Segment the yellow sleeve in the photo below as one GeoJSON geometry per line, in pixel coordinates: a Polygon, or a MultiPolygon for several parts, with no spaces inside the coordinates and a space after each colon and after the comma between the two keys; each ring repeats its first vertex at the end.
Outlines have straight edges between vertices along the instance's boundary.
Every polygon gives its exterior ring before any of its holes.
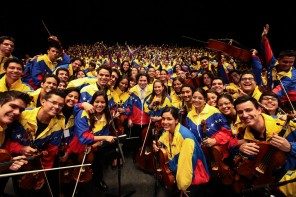
{"type": "Polygon", "coordinates": [[[178,164],[176,178],[177,185],[179,190],[183,190],[184,191],[191,185],[192,181],[193,175],[192,158],[195,145],[193,140],[191,139],[185,139],[182,144],[178,160],[178,164]]]}

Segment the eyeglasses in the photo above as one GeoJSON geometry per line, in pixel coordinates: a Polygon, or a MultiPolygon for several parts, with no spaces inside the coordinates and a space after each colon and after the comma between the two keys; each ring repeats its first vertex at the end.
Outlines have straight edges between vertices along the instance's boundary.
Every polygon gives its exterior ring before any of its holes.
{"type": "Polygon", "coordinates": [[[263,95],[262,100],[266,100],[277,101],[277,98],[270,96],[264,96],[263,95]]]}
{"type": "Polygon", "coordinates": [[[47,100],[49,102],[54,106],[59,107],[57,108],[62,109],[64,106],[64,104],[61,104],[55,101],[47,100]]]}
{"type": "Polygon", "coordinates": [[[248,77],[250,78],[241,78],[241,82],[242,81],[244,82],[248,80],[249,81],[254,81],[254,78],[252,77],[248,77]]]}

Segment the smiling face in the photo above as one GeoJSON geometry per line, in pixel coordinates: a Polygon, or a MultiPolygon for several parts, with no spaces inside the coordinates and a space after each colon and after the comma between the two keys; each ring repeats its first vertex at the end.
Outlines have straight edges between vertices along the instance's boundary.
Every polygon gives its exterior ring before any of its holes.
{"type": "Polygon", "coordinates": [[[163,127],[165,131],[169,131],[170,133],[174,133],[176,126],[178,123],[178,119],[176,119],[172,116],[171,112],[164,112],[162,116],[162,122],[161,120],[162,127],[163,127]]]}
{"type": "Polygon", "coordinates": [[[7,102],[1,106],[0,107],[0,124],[2,127],[13,122],[14,120],[18,119],[21,113],[26,107],[26,105],[24,101],[20,99],[15,99],[15,100],[7,102]]]}
{"type": "Polygon", "coordinates": [[[15,62],[11,62],[6,69],[6,75],[7,79],[11,79],[12,81],[16,81],[21,78],[23,73],[23,69],[21,65],[15,62]]]}
{"type": "Polygon", "coordinates": [[[206,103],[206,101],[204,97],[200,92],[196,91],[195,91],[192,96],[192,105],[199,111],[201,111],[205,105],[206,103]]]}
{"type": "Polygon", "coordinates": [[[156,95],[161,95],[164,89],[164,87],[161,82],[155,82],[154,85],[153,89],[156,95]]]}
{"type": "Polygon", "coordinates": [[[101,114],[104,110],[107,105],[106,100],[105,102],[104,96],[100,95],[98,96],[97,96],[93,104],[94,108],[96,113],[101,114]]]}
{"type": "Polygon", "coordinates": [[[79,97],[79,93],[75,91],[71,91],[73,92],[68,93],[65,99],[65,104],[69,107],[74,107],[75,104],[78,103],[79,97]]]}
{"type": "Polygon", "coordinates": [[[237,115],[238,115],[240,119],[246,126],[255,127],[255,125],[259,123],[261,114],[262,113],[261,108],[256,109],[255,105],[250,101],[246,101],[246,102],[241,103],[237,105],[236,106],[237,115]]]}
{"type": "Polygon", "coordinates": [[[254,76],[251,74],[246,74],[242,75],[242,76],[239,84],[242,90],[246,93],[250,95],[252,94],[256,87],[256,84],[254,76]]]}
{"type": "Polygon", "coordinates": [[[217,105],[217,106],[221,113],[227,116],[233,114],[231,113],[235,113],[234,105],[229,101],[230,100],[224,97],[223,97],[219,99],[217,105]]]}

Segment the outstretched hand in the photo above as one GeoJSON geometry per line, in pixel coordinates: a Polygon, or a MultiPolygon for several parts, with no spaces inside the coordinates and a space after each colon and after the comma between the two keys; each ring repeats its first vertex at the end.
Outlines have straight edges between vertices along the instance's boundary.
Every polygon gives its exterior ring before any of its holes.
{"type": "Polygon", "coordinates": [[[268,34],[269,30],[269,24],[266,24],[263,29],[262,36],[266,36],[268,34]]]}

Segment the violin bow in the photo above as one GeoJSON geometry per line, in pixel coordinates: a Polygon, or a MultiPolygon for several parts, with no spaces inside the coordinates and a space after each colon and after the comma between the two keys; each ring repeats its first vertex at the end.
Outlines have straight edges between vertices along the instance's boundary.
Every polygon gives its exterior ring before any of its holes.
{"type": "Polygon", "coordinates": [[[50,37],[52,35],[46,25],[44,21],[42,19],[42,23],[44,27],[49,35],[50,37]]]}
{"type": "Polygon", "coordinates": [[[283,90],[289,102],[289,104],[290,104],[293,111],[294,112],[295,112],[295,108],[294,108],[292,103],[285,88],[281,80],[282,79],[277,79],[279,80],[283,90]]]}
{"type": "Polygon", "coordinates": [[[65,169],[80,167],[89,166],[92,164],[84,164],[82,165],[76,165],[68,166],[53,168],[45,169],[35,170],[20,172],[8,173],[2,174],[1,173],[0,178],[14,176],[23,175],[33,173],[43,172],[50,171],[65,169]]]}
{"type": "Polygon", "coordinates": [[[152,120],[151,122],[151,118],[150,117],[149,122],[146,134],[145,133],[145,137],[141,148],[140,155],[141,157],[144,149],[144,146],[146,142],[148,134],[151,124],[152,120]]]}
{"type": "Polygon", "coordinates": [[[72,197],[76,196],[75,195],[75,194],[77,187],[81,174],[84,164],[86,157],[87,154],[91,151],[90,148],[91,147],[86,147],[85,150],[83,158],[81,165],[79,165],[80,167],[78,175],[76,180],[74,189],[72,195],[72,197]]]}

